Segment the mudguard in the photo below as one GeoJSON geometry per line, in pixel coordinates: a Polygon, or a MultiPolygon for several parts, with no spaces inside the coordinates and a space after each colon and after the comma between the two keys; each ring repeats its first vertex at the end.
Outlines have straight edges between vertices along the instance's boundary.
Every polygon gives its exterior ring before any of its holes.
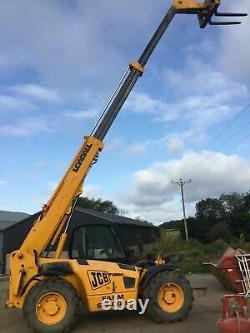
{"type": "Polygon", "coordinates": [[[143,289],[144,289],[153,276],[154,276],[160,272],[167,270],[168,271],[173,271],[178,269],[178,267],[174,265],[168,264],[164,264],[160,265],[157,265],[149,267],[148,271],[145,274],[142,279],[140,283],[140,287],[143,289]]]}
{"type": "Polygon", "coordinates": [[[63,276],[72,274],[72,270],[71,267],[68,262],[54,262],[52,263],[46,263],[39,266],[38,271],[38,275],[53,276],[63,276]]]}

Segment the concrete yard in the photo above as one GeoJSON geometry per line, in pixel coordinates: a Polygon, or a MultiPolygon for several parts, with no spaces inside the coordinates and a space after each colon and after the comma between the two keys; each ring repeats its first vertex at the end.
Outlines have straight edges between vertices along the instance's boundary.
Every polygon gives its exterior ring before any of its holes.
{"type": "MultiPolygon", "coordinates": [[[[72,331],[74,333],[96,333],[103,332],[122,333],[124,332],[147,333],[212,333],[217,332],[216,325],[216,320],[220,317],[221,305],[221,296],[226,293],[213,276],[206,274],[201,275],[190,275],[189,278],[193,287],[206,287],[207,291],[205,296],[199,291],[194,292],[195,299],[193,308],[189,316],[185,321],[177,323],[166,324],[158,324],[151,321],[146,315],[141,316],[132,311],[121,312],[115,311],[88,315],[81,318],[78,324],[72,331]]],[[[7,292],[7,282],[3,280],[0,284],[0,333],[28,333],[31,331],[26,327],[21,311],[13,310],[6,310],[3,305],[7,292]]]]}

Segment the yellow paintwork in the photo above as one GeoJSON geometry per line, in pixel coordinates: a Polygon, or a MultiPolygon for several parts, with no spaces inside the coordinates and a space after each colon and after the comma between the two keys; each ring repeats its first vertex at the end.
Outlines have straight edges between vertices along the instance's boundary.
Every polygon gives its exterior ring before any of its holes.
{"type": "MultiPolygon", "coordinates": [[[[99,140],[91,136],[87,136],[58,186],[48,203],[45,205],[41,214],[34,224],[19,250],[12,253],[10,257],[10,268],[11,274],[9,288],[9,298],[6,306],[20,308],[23,304],[24,296],[20,297],[19,295],[26,282],[38,273],[38,268],[35,260],[44,261],[40,257],[49,244],[55,245],[64,227],[68,217],[71,213],[72,206],[75,199],[82,191],[82,184],[92,165],[103,147],[103,143],[99,140]],[[37,258],[35,258],[35,252],[37,258]]],[[[63,233],[58,245],[56,253],[56,257],[60,256],[67,234],[63,233]]],[[[36,282],[32,282],[31,286],[36,282]]]]}
{"type": "Polygon", "coordinates": [[[62,252],[67,238],[67,233],[65,232],[61,234],[58,244],[55,255],[55,258],[60,258],[62,252]]]}
{"type": "MultiPolygon", "coordinates": [[[[196,13],[198,9],[199,10],[208,8],[208,6],[211,6],[211,1],[205,0],[203,3],[198,2],[194,0],[174,0],[173,5],[173,6],[176,11],[177,12],[181,12],[188,13],[192,12],[196,13]]],[[[219,5],[220,4],[220,0],[214,0],[213,6],[219,5]]]]}
{"type": "Polygon", "coordinates": [[[37,220],[23,243],[20,250],[26,252],[31,253],[35,250],[39,256],[43,252],[55,233],[60,226],[61,222],[65,220],[65,215],[71,213],[69,209],[77,195],[79,194],[82,184],[98,153],[103,147],[103,143],[95,138],[88,135],[85,139],[83,144],[79,150],[66,173],[62,179],[47,205],[45,207],[41,215],[37,220]],[[89,145],[91,146],[86,157],[83,161],[78,171],[74,173],[73,168],[81,158],[82,153],[89,145]]]}
{"type": "MultiPolygon", "coordinates": [[[[137,300],[139,287],[139,282],[146,270],[137,269],[133,270],[125,270],[120,268],[117,263],[96,261],[88,261],[88,265],[81,265],[75,260],[63,259],[59,259],[67,236],[65,229],[65,225],[72,212],[73,206],[76,199],[82,192],[82,186],[84,180],[103,147],[103,143],[99,140],[92,136],[87,136],[65,174],[48,203],[44,206],[41,214],[34,224],[19,250],[12,253],[10,257],[10,262],[11,278],[10,276],[8,307],[22,308],[27,294],[34,284],[39,282],[33,279],[38,273],[38,266],[50,262],[67,261],[71,267],[73,274],[61,277],[72,284],[81,299],[85,301],[89,311],[100,311],[100,303],[104,297],[113,297],[118,294],[126,300],[132,298],[137,300]],[[55,245],[58,241],[62,233],[56,252],[56,258],[43,258],[44,252],[49,245],[55,245]],[[125,288],[123,276],[129,277],[135,279],[135,284],[133,288],[125,288]],[[91,276],[97,276],[95,272],[99,272],[98,276],[103,283],[101,286],[94,286],[93,280],[91,286],[91,276]]],[[[193,0],[175,0],[171,8],[176,13],[193,13],[197,10],[212,4],[206,0],[202,4],[193,0]]],[[[143,73],[144,69],[139,62],[131,62],[130,67],[134,68],[143,73]]],[[[177,287],[176,292],[179,296],[178,300],[176,304],[181,304],[182,295],[177,287]]],[[[214,0],[213,6],[219,5],[219,0],[214,0]]],[[[46,311],[53,311],[53,303],[46,311]]],[[[163,263],[158,257],[157,263],[163,263]]],[[[47,277],[39,276],[40,280],[47,277]]]]}
{"type": "Polygon", "coordinates": [[[48,325],[53,325],[59,323],[65,316],[67,312],[67,304],[64,298],[61,294],[51,292],[43,295],[38,301],[36,305],[36,313],[37,317],[43,324],[48,325]]]}
{"type": "Polygon", "coordinates": [[[129,67],[137,70],[141,72],[142,75],[144,73],[144,69],[141,64],[137,61],[133,62],[132,61],[129,65],[129,67]]]}
{"type": "Polygon", "coordinates": [[[120,269],[116,263],[108,262],[88,261],[88,265],[79,265],[76,260],[72,260],[58,259],[61,254],[67,235],[64,231],[61,236],[56,251],[55,258],[44,258],[41,256],[49,243],[55,244],[67,220],[67,216],[72,212],[70,208],[74,199],[79,193],[83,181],[98,153],[103,147],[102,142],[93,137],[86,137],[84,142],[59,185],[48,203],[44,208],[43,212],[31,229],[20,249],[12,253],[10,257],[10,262],[11,278],[10,276],[8,307],[22,308],[27,294],[37,280],[30,281],[38,272],[38,266],[48,262],[68,261],[74,274],[62,277],[73,285],[81,299],[85,301],[86,305],[90,311],[101,311],[100,304],[104,297],[113,297],[118,294],[126,300],[132,298],[137,299],[138,286],[141,270],[138,269],[134,271],[120,269]],[[107,272],[110,281],[103,286],[93,289],[91,286],[88,273],[92,271],[107,272]],[[135,286],[126,290],[123,280],[123,276],[131,277],[135,278],[135,286]],[[81,161],[81,154],[88,145],[90,146],[86,158],[81,161]]]}
{"type": "Polygon", "coordinates": [[[184,293],[181,287],[178,285],[174,283],[168,283],[162,287],[159,292],[158,297],[158,303],[162,310],[169,313],[173,313],[179,311],[182,307],[184,303],[184,293]]]}
{"type": "MultiPolygon", "coordinates": [[[[72,284],[80,298],[84,301],[89,311],[101,311],[100,304],[105,296],[111,299],[116,295],[123,298],[125,300],[132,299],[137,299],[139,282],[142,275],[142,271],[139,267],[134,270],[121,269],[117,263],[109,262],[104,262],[92,260],[88,260],[85,265],[80,265],[77,260],[69,259],[57,259],[56,262],[68,262],[70,265],[73,273],[62,278],[72,284]],[[109,278],[108,282],[93,289],[90,278],[91,272],[106,273],[108,274],[109,278]],[[125,288],[123,280],[124,276],[136,279],[135,280],[134,288],[125,288]]],[[[22,295],[22,291],[27,282],[33,276],[38,272],[36,264],[33,260],[34,256],[26,253],[22,253],[22,259],[17,259],[21,252],[17,252],[12,255],[16,257],[12,262],[12,269],[15,269],[10,277],[14,277],[19,267],[18,262],[23,260],[29,264],[24,269],[27,274],[23,274],[19,284],[15,284],[15,279],[11,279],[10,284],[9,301],[8,306],[11,307],[22,308],[27,294],[31,288],[38,281],[33,281],[22,295]],[[13,295],[13,290],[18,291],[13,295]]],[[[51,263],[55,262],[55,258],[39,258],[39,264],[41,265],[45,263],[51,263]]]]}

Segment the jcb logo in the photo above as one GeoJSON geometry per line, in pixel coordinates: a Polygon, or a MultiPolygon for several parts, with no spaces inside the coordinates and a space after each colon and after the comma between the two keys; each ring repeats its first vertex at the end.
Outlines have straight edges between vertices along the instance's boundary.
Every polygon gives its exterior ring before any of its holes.
{"type": "Polygon", "coordinates": [[[88,275],[89,279],[92,289],[96,289],[105,285],[109,284],[110,282],[110,278],[108,272],[102,271],[88,271],[88,275]]]}

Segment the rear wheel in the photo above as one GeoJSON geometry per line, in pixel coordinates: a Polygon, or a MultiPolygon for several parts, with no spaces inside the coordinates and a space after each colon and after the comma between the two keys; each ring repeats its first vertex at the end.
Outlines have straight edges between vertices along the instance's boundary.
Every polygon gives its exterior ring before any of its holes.
{"type": "Polygon", "coordinates": [[[30,290],[25,299],[23,310],[24,318],[27,324],[34,332],[41,333],[63,333],[68,332],[75,323],[76,322],[80,307],[80,302],[75,290],[69,283],[61,279],[54,279],[52,280],[46,280],[38,283],[30,290]]]}
{"type": "Polygon", "coordinates": [[[149,303],[147,309],[147,313],[154,321],[159,322],[166,322],[164,321],[172,322],[181,320],[185,318],[188,314],[192,307],[193,296],[191,287],[189,281],[182,274],[177,271],[164,271],[159,273],[152,277],[145,289],[143,295],[144,299],[149,299],[149,303]]]}

